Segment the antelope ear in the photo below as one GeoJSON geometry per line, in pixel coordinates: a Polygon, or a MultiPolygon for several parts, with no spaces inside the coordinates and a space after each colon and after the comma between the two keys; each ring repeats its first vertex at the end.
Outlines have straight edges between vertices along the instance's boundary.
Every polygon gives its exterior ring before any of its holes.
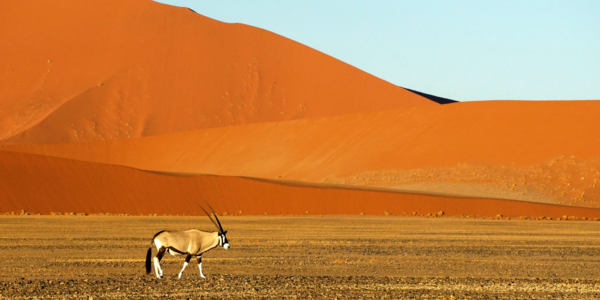
{"type": "Polygon", "coordinates": [[[223,233],[224,235],[227,234],[227,231],[224,231],[223,233]]]}

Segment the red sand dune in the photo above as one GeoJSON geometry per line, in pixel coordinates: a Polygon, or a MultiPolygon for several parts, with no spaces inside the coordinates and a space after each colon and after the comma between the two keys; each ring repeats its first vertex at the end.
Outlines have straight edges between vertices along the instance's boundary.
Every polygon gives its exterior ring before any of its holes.
{"type": "Polygon", "coordinates": [[[2,96],[0,107],[0,141],[5,144],[58,143],[118,139],[259,122],[328,116],[415,106],[438,106],[434,102],[391,84],[313,49],[268,31],[241,24],[227,24],[196,14],[188,9],[170,6],[147,0],[73,0],[25,1],[3,1],[0,5],[0,39],[8,44],[0,48],[0,89],[2,96]]]}
{"type": "MultiPolygon", "coordinates": [[[[1,146],[2,149],[129,166],[146,170],[256,177],[314,182],[326,182],[394,188],[403,188],[402,172],[427,168],[439,168],[429,172],[433,177],[422,181],[434,180],[447,174],[456,177],[456,169],[467,163],[472,165],[471,170],[462,168],[461,173],[471,173],[471,184],[485,181],[487,176],[497,170],[512,170],[500,174],[496,184],[500,190],[476,194],[482,197],[522,199],[535,201],[595,206],[600,205],[600,187],[596,188],[600,163],[593,159],[600,157],[600,139],[595,138],[600,130],[598,116],[600,101],[521,102],[515,101],[491,101],[462,103],[428,108],[416,108],[331,117],[210,129],[137,139],[61,145],[1,146]],[[548,161],[566,156],[587,162],[575,167],[563,164],[554,164],[548,161]],[[561,190],[549,192],[544,189],[556,186],[570,190],[577,186],[581,193],[566,194],[561,190]],[[540,176],[523,175],[519,168],[532,167],[532,172],[540,176]],[[374,184],[376,177],[387,177],[384,181],[374,184]]],[[[449,189],[446,193],[472,195],[468,192],[449,189]]],[[[425,191],[441,192],[433,187],[425,191]]]]}
{"type": "Polygon", "coordinates": [[[499,214],[506,216],[533,216],[560,217],[564,215],[591,218],[600,218],[600,209],[595,209],[561,206],[506,200],[483,199],[427,195],[359,189],[354,189],[284,182],[272,182],[246,178],[203,175],[195,176],[175,176],[142,171],[125,167],[93,163],[36,155],[0,151],[0,197],[4,199],[2,207],[3,212],[26,210],[35,213],[66,212],[85,213],[172,214],[201,215],[193,201],[208,200],[217,212],[233,214],[297,214],[357,214],[361,213],[379,215],[389,212],[393,215],[416,212],[420,214],[436,213],[443,210],[446,215],[468,214],[472,215],[495,216],[499,214]]]}
{"type": "Polygon", "coordinates": [[[600,101],[488,101],[483,102],[465,102],[431,108],[416,108],[312,119],[264,123],[222,128],[209,129],[152,137],[104,142],[52,145],[7,145],[0,148],[84,160],[131,166],[139,169],[174,172],[253,176],[271,178],[292,176],[296,180],[319,181],[334,173],[340,176],[349,176],[366,170],[409,169],[432,166],[451,166],[464,162],[486,162],[504,164],[530,165],[562,155],[573,155],[582,160],[600,156],[600,139],[595,138],[600,129],[600,101]]]}
{"type": "Polygon", "coordinates": [[[180,8],[144,0],[34,1],[0,2],[0,29],[0,40],[9,42],[8,47],[0,47],[0,150],[14,152],[0,152],[0,209],[7,210],[98,212],[180,214],[189,212],[191,199],[213,198],[219,210],[242,211],[246,214],[280,213],[351,214],[413,211],[431,213],[443,210],[450,214],[580,216],[596,216],[597,210],[488,199],[501,198],[600,207],[600,123],[600,101],[523,102],[517,101],[470,102],[441,105],[377,78],[322,53],[276,34],[246,25],[222,23],[180,8]],[[439,193],[472,196],[478,197],[449,197],[439,193]],[[268,181],[230,176],[241,176],[276,180],[268,181]],[[378,190],[359,189],[355,186],[386,189],[378,190]],[[406,193],[408,189],[432,194],[406,193]],[[171,172],[159,174],[144,171],[171,172]]]}

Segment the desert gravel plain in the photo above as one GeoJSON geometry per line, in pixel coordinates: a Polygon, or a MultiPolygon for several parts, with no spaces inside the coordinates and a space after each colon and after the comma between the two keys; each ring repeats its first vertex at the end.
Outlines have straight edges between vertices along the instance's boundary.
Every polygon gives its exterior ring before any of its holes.
{"type": "Polygon", "coordinates": [[[175,278],[182,265],[183,258],[166,255],[162,265],[167,279],[159,280],[144,273],[144,257],[152,236],[161,229],[178,230],[193,228],[212,230],[207,217],[90,216],[0,216],[0,247],[4,261],[0,266],[0,298],[31,299],[112,299],[167,298],[173,299],[274,298],[304,299],[308,298],[445,299],[600,299],[600,222],[586,221],[539,221],[379,216],[289,216],[224,216],[220,218],[228,234],[232,249],[215,249],[205,255],[203,267],[207,279],[201,279],[194,263],[187,267],[181,280],[175,278]]]}

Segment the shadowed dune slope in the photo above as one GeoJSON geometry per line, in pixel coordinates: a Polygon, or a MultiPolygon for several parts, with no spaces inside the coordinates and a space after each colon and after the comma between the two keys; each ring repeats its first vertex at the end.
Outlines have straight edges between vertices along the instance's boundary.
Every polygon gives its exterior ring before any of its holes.
{"type": "Polygon", "coordinates": [[[409,91],[433,101],[440,104],[449,104],[458,102],[458,101],[433,95],[425,93],[410,89],[406,89],[409,91]]]}
{"type": "Polygon", "coordinates": [[[5,144],[60,143],[119,139],[260,122],[320,117],[415,106],[434,106],[438,104],[373,76],[313,49],[268,31],[241,24],[227,24],[203,16],[184,8],[170,6],[147,0],[69,0],[42,1],[22,0],[0,2],[0,39],[8,44],[0,48],[0,141],[5,144]]]}
{"type": "Polygon", "coordinates": [[[342,188],[330,186],[263,181],[245,178],[212,176],[208,175],[184,176],[154,173],[118,166],[77,161],[37,155],[0,151],[0,196],[3,200],[2,211],[18,211],[22,209],[35,213],[66,212],[84,213],[173,214],[200,214],[193,201],[208,200],[218,213],[240,214],[302,214],[356,214],[363,213],[381,215],[386,211],[396,215],[406,211],[420,214],[435,213],[441,210],[450,215],[458,214],[519,216],[523,215],[557,217],[565,215],[592,218],[600,218],[600,210],[503,200],[466,198],[342,188]]]}
{"type": "Polygon", "coordinates": [[[491,101],[458,103],[430,108],[416,108],[314,119],[309,119],[202,130],[168,135],[116,141],[58,145],[4,145],[1,149],[128,166],[146,170],[287,179],[305,181],[322,181],[330,177],[347,177],[364,172],[382,170],[404,170],[427,167],[452,167],[459,163],[472,162],[521,165],[531,165],[563,155],[571,155],[583,160],[600,156],[600,139],[595,138],[600,130],[600,101],[521,102],[515,101],[491,101]]]}

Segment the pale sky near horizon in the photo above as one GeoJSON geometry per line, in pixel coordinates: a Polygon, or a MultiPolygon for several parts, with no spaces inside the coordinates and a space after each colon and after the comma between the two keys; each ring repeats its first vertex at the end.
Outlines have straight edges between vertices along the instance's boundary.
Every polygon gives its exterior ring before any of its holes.
{"type": "Polygon", "coordinates": [[[277,1],[269,0],[252,1],[232,0],[209,1],[187,0],[158,0],[163,3],[191,8],[198,13],[220,21],[242,23],[266,29],[316,49],[399,86],[460,101],[505,99],[524,100],[565,100],[600,99],[600,0],[577,0],[567,1],[541,0],[519,1],[513,0],[491,1],[408,1],[402,0],[352,1],[330,0],[277,1]]]}

